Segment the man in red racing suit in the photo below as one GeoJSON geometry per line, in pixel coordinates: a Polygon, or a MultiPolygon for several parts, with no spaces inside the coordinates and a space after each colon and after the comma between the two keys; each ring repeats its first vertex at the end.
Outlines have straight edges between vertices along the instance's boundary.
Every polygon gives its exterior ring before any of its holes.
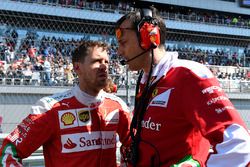
{"type": "MultiPolygon", "coordinates": [[[[102,49],[104,45],[97,42],[88,42],[80,47],[90,51],[90,55],[86,55],[83,63],[78,65],[76,69],[79,77],[80,84],[65,92],[42,98],[32,107],[31,112],[3,142],[2,148],[0,151],[0,166],[11,166],[18,167],[22,166],[21,160],[29,156],[42,145],[46,167],[81,167],[85,166],[92,167],[113,167],[117,166],[116,161],[116,137],[117,133],[121,142],[126,145],[130,122],[130,117],[127,106],[121,99],[114,95],[107,93],[99,89],[104,87],[107,77],[108,56],[106,51],[102,49]],[[88,88],[97,94],[94,96],[81,90],[82,80],[83,77],[94,77],[84,82],[94,82],[84,85],[82,89],[88,88]],[[90,76],[83,74],[80,70],[90,73],[90,76]]],[[[81,51],[76,56],[82,56],[83,52],[81,51]]]]}
{"type": "Polygon", "coordinates": [[[246,167],[250,160],[250,137],[245,124],[237,111],[221,88],[219,83],[208,68],[201,64],[191,61],[178,59],[178,52],[166,52],[165,47],[166,29],[164,21],[158,16],[155,8],[132,11],[124,15],[117,21],[116,30],[116,35],[118,43],[118,52],[124,59],[130,70],[136,71],[143,70],[144,72],[136,102],[131,128],[131,137],[133,141],[130,148],[122,147],[125,159],[129,164],[138,167],[155,167],[159,166],[168,167],[221,167],[225,166],[236,167],[246,167]],[[211,145],[213,151],[209,151],[211,145]]]}
{"type": "MultiPolygon", "coordinates": [[[[250,160],[250,137],[247,128],[234,107],[219,85],[218,81],[206,67],[198,63],[186,60],[178,60],[176,51],[175,53],[167,53],[156,66],[153,73],[153,77],[156,78],[152,83],[149,95],[149,103],[143,119],[141,122],[142,129],[141,136],[141,141],[139,145],[139,158],[137,166],[143,167],[148,166],[184,167],[185,166],[196,167],[205,166],[209,167],[222,166],[245,167],[250,160]],[[209,155],[210,143],[213,147],[213,152],[209,155]]],[[[143,89],[146,77],[144,74],[141,84],[141,90],[143,89]]]]}

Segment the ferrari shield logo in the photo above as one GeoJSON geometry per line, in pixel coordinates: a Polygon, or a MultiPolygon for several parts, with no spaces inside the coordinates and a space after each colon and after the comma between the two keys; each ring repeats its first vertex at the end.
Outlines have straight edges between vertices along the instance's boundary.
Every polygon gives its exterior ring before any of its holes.
{"type": "Polygon", "coordinates": [[[158,89],[157,88],[153,90],[155,91],[152,92],[152,97],[155,97],[158,93],[158,89]]]}

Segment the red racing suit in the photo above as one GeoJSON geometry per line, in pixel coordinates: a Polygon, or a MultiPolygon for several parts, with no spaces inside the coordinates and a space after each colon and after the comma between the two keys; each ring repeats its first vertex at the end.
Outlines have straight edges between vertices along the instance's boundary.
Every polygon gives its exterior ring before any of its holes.
{"type": "MultiPolygon", "coordinates": [[[[158,64],[154,67],[151,80],[154,79],[149,90],[149,102],[146,104],[147,108],[141,123],[141,139],[139,143],[139,158],[136,166],[141,167],[153,166],[174,167],[221,167],[225,166],[236,167],[244,167],[250,162],[250,137],[246,126],[237,111],[223,91],[219,83],[207,67],[201,64],[191,61],[177,59],[177,52],[167,52],[158,64]],[[209,154],[210,145],[213,147],[213,153],[209,154]]],[[[147,78],[147,73],[142,77],[139,95],[141,93],[147,78]]]]}
{"type": "Polygon", "coordinates": [[[114,95],[101,91],[96,98],[81,91],[77,85],[71,89],[65,92],[53,95],[49,97],[45,97],[40,100],[32,107],[32,111],[17,127],[13,132],[9,134],[3,142],[2,148],[0,154],[0,166],[13,166],[17,167],[22,166],[21,160],[29,156],[43,144],[43,149],[46,167],[84,167],[82,166],[95,167],[99,166],[106,167],[113,167],[117,166],[116,161],[116,134],[118,134],[121,142],[126,145],[127,144],[127,137],[129,133],[130,117],[127,106],[121,99],[114,95]]]}

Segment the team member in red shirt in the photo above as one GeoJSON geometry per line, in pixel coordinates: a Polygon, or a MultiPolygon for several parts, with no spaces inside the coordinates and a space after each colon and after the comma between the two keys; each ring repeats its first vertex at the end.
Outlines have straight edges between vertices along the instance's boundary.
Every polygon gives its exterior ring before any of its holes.
{"type": "Polygon", "coordinates": [[[206,167],[221,167],[225,166],[238,167],[246,167],[250,160],[250,137],[246,126],[233,105],[225,94],[214,75],[204,65],[191,61],[177,59],[178,53],[165,51],[165,47],[166,29],[164,21],[156,13],[155,7],[131,12],[123,16],[117,21],[116,34],[119,46],[118,49],[118,54],[125,58],[121,62],[128,65],[130,70],[137,71],[141,70],[145,73],[139,77],[140,86],[138,90],[134,113],[131,126],[131,137],[133,141],[130,148],[123,147],[124,157],[131,165],[140,167],[153,166],[176,167],[206,167]],[[213,152],[209,153],[210,146],[212,146],[213,152]]]}
{"type": "Polygon", "coordinates": [[[81,44],[74,52],[72,56],[72,60],[76,74],[78,74],[79,84],[65,92],[42,98],[32,107],[31,112],[3,142],[2,148],[0,154],[0,166],[13,166],[18,167],[22,166],[21,160],[27,157],[42,145],[45,159],[45,166],[50,167],[78,167],[87,166],[94,167],[98,166],[107,167],[112,167],[116,166],[116,134],[118,134],[121,142],[126,145],[129,131],[130,119],[128,109],[125,103],[119,98],[102,90],[107,85],[109,58],[107,52],[107,45],[103,43],[89,41],[81,44]]]}

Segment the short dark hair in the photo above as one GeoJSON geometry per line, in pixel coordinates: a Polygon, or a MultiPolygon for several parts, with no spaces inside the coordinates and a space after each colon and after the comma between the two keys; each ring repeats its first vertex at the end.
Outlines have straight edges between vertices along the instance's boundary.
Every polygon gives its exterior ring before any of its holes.
{"type": "Polygon", "coordinates": [[[108,51],[108,44],[104,42],[98,41],[82,41],[79,45],[72,53],[72,63],[79,62],[83,62],[86,56],[88,56],[91,50],[92,49],[96,46],[99,47],[104,48],[102,49],[108,51]]]}
{"type": "MultiPolygon", "coordinates": [[[[120,28],[119,27],[124,21],[128,19],[132,22],[133,26],[133,27],[137,32],[137,34],[139,34],[138,29],[137,30],[138,25],[142,19],[141,9],[136,9],[138,10],[132,11],[130,12],[121,17],[116,23],[116,28],[120,28]]],[[[167,31],[165,22],[164,21],[160,16],[158,13],[157,9],[154,7],[150,6],[149,9],[151,9],[152,13],[152,18],[156,20],[160,31],[160,45],[164,46],[165,48],[166,35],[166,31],[167,31]]]]}

